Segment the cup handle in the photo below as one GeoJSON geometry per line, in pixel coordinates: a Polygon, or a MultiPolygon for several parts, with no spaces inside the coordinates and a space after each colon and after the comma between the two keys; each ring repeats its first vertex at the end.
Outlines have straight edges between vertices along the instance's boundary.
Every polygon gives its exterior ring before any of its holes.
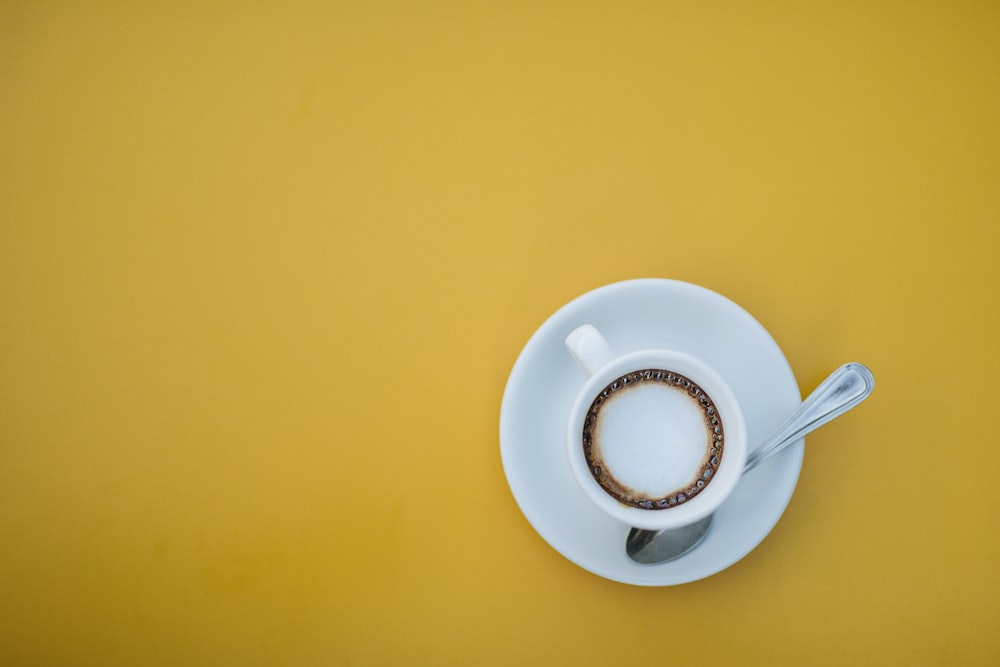
{"type": "Polygon", "coordinates": [[[613,358],[610,346],[601,333],[589,323],[579,327],[569,334],[565,341],[566,346],[580,368],[589,376],[593,374],[600,368],[613,358]]]}

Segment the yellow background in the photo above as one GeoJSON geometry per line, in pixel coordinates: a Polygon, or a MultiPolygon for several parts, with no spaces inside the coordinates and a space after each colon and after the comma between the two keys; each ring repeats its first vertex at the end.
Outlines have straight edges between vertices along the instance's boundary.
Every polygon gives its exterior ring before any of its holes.
{"type": "Polygon", "coordinates": [[[1000,6],[989,2],[241,3],[0,2],[0,665],[695,664],[996,664],[1000,661],[996,412],[1000,330],[1000,6]],[[798,490],[777,529],[746,559],[712,578],[679,587],[645,589],[606,581],[564,560],[531,529],[509,492],[499,459],[498,413],[506,376],[529,335],[560,305],[601,284],[651,275],[700,283],[738,301],[771,330],[807,393],[838,364],[855,359],[871,365],[879,385],[866,405],[810,437],[798,490]]]}

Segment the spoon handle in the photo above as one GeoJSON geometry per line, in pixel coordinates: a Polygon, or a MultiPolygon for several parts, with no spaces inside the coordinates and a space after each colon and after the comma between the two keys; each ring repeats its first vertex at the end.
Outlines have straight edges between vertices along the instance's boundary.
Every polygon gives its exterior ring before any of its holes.
{"type": "Polygon", "coordinates": [[[862,364],[853,362],[842,366],[835,371],[815,389],[801,405],[771,437],[766,443],[755,450],[748,456],[743,473],[748,471],[808,433],[823,425],[854,407],[868,396],[874,388],[874,377],[870,370],[862,364]]]}

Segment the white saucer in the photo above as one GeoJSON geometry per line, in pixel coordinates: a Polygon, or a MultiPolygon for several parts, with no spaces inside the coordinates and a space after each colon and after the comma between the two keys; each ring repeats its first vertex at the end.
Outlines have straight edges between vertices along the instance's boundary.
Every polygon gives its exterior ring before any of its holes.
{"type": "Polygon", "coordinates": [[[689,283],[660,279],[640,279],[612,284],[584,294],[557,311],[537,330],[521,352],[510,374],[501,406],[500,435],[502,461],[509,486],[524,515],[542,538],[569,560],[592,573],[618,582],[648,586],[664,586],[691,582],[717,573],[742,559],[766,537],[782,515],[797,484],[805,442],[796,443],[743,478],[733,494],[717,512],[711,532],[700,547],[676,561],[654,565],[637,565],[625,555],[624,544],[628,529],[593,506],[573,478],[567,456],[564,431],[571,403],[585,378],[564,346],[564,339],[574,328],[587,322],[599,328],[617,354],[650,347],[664,347],[692,353],[712,365],[725,376],[744,407],[750,443],[761,443],[801,402],[797,384],[788,362],[774,340],[748,312],[719,294],[689,283]]]}

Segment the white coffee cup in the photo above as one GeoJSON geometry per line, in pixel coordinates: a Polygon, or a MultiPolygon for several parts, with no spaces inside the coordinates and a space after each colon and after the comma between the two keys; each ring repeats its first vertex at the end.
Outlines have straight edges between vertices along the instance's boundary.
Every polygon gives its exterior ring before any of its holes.
{"type": "Polygon", "coordinates": [[[690,524],[715,511],[729,497],[741,477],[747,456],[746,425],[739,401],[723,377],[704,361],[684,352],[665,349],[648,349],[616,356],[605,337],[589,323],[576,329],[566,339],[566,346],[587,377],[572,406],[567,425],[567,448],[573,475],[591,502],[616,520],[633,527],[650,530],[675,528],[690,524]]]}

